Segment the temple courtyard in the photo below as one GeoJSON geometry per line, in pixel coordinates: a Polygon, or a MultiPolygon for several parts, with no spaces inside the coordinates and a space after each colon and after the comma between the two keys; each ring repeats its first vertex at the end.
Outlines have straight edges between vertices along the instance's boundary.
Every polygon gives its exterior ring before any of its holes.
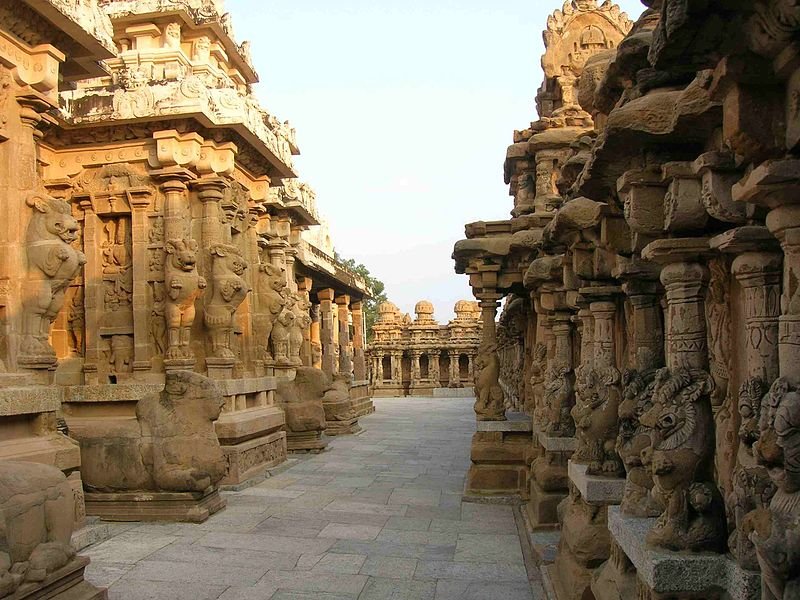
{"type": "Polygon", "coordinates": [[[108,588],[112,600],[143,600],[169,598],[175,600],[326,600],[431,599],[518,600],[543,597],[535,568],[528,573],[513,507],[509,506],[461,502],[471,439],[475,429],[473,399],[388,398],[375,400],[376,412],[361,420],[365,431],[360,435],[334,438],[325,453],[289,460],[290,466],[259,484],[237,492],[223,492],[228,506],[201,524],[114,524],[115,536],[82,552],[92,559],[85,576],[92,584],[108,588]]]}

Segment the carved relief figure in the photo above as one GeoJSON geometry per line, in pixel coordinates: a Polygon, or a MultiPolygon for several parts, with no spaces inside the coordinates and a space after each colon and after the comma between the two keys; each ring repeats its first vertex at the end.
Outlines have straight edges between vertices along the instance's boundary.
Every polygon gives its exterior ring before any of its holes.
{"type": "Polygon", "coordinates": [[[475,360],[476,372],[475,388],[477,397],[474,407],[478,420],[486,421],[497,420],[505,420],[505,409],[503,393],[499,383],[500,367],[496,344],[490,344],[482,347],[475,360]]]}
{"type": "Polygon", "coordinates": [[[166,296],[164,290],[163,284],[155,283],[153,289],[153,301],[150,320],[150,332],[157,355],[163,355],[166,349],[166,336],[167,330],[165,317],[166,305],[166,296]]]}
{"type": "Polygon", "coordinates": [[[127,335],[115,335],[111,337],[110,347],[111,351],[109,361],[115,373],[126,373],[132,371],[134,352],[134,341],[132,337],[127,335]]]}
{"type": "Polygon", "coordinates": [[[83,356],[84,350],[84,335],[85,325],[84,300],[83,287],[78,287],[71,299],[67,320],[68,325],[70,349],[71,353],[77,356],[83,356]]]}
{"type": "Polygon", "coordinates": [[[624,469],[621,461],[616,452],[616,440],[618,432],[618,409],[621,398],[619,370],[611,366],[599,369],[582,367],[578,368],[576,375],[576,403],[571,412],[576,428],[577,448],[573,456],[574,461],[588,464],[587,474],[596,475],[604,475],[614,477],[624,476],[624,469]]]}
{"type": "Polygon", "coordinates": [[[23,337],[20,349],[21,358],[43,359],[55,358],[55,352],[49,342],[50,329],[65,300],[64,295],[70,283],[79,273],[86,260],[86,256],[71,245],[76,238],[79,227],[66,202],[46,196],[34,195],[27,199],[27,204],[34,210],[25,236],[28,266],[23,303],[24,314],[23,337]]]}
{"type": "Polygon", "coordinates": [[[625,489],[621,509],[626,514],[642,517],[655,517],[660,515],[664,506],[651,494],[654,484],[651,469],[652,445],[651,430],[640,422],[640,417],[652,408],[655,383],[657,356],[646,348],[639,348],[636,362],[638,369],[630,369],[623,374],[623,398],[619,408],[619,431],[616,448],[627,472],[625,489]]]}
{"type": "Polygon", "coordinates": [[[199,374],[187,371],[167,372],[164,391],[139,400],[136,409],[136,421],[122,425],[113,422],[100,422],[86,432],[75,432],[81,443],[81,474],[87,490],[103,492],[138,491],[206,492],[220,481],[225,473],[226,463],[214,429],[214,421],[218,419],[223,405],[223,397],[213,381],[199,374]]]}
{"type": "Polygon", "coordinates": [[[211,42],[208,36],[202,36],[195,40],[194,45],[193,61],[200,62],[207,62],[210,57],[211,42]]]}
{"type": "Polygon", "coordinates": [[[295,328],[292,334],[292,360],[298,364],[303,364],[303,357],[301,355],[306,335],[311,325],[310,309],[311,305],[306,293],[298,293],[294,309],[296,315],[295,324],[295,328]]]}
{"type": "Polygon", "coordinates": [[[168,345],[166,357],[170,359],[191,359],[193,355],[189,347],[190,343],[191,328],[195,317],[195,300],[202,295],[207,283],[197,272],[196,267],[197,241],[190,239],[176,239],[165,242],[165,250],[169,256],[165,266],[165,281],[168,297],[165,311],[168,331],[168,345]]]}
{"type": "Polygon", "coordinates": [[[300,355],[304,339],[303,334],[305,322],[302,308],[300,307],[301,299],[298,294],[294,293],[287,298],[286,310],[293,312],[293,317],[289,331],[289,359],[292,364],[298,366],[303,365],[302,360],[300,355]]]}
{"type": "Polygon", "coordinates": [[[663,502],[665,508],[647,537],[648,543],[672,550],[721,551],[725,548],[725,524],[721,498],[711,476],[713,418],[711,412],[710,398],[713,388],[713,381],[707,372],[698,370],[663,368],[656,373],[653,394],[653,407],[640,417],[640,422],[651,429],[653,442],[652,465],[655,497],[663,502]]]}
{"type": "Polygon", "coordinates": [[[259,267],[256,286],[257,310],[253,317],[253,325],[256,338],[258,358],[269,362],[273,358],[269,348],[274,324],[281,312],[286,301],[283,292],[287,284],[284,270],[269,263],[261,263],[259,267]]]}
{"type": "Polygon", "coordinates": [[[204,321],[209,333],[212,346],[212,355],[217,358],[235,358],[232,348],[235,312],[251,290],[242,276],[248,266],[237,247],[229,245],[217,244],[210,249],[212,261],[211,278],[211,297],[204,307],[204,321]]]}
{"type": "Polygon", "coordinates": [[[750,513],[746,519],[745,530],[754,544],[762,574],[762,600],[787,600],[800,596],[800,386],[783,376],[774,383],[761,408],[759,440],[753,445],[758,463],[766,467],[777,489],[768,508],[762,508],[750,513]]]}

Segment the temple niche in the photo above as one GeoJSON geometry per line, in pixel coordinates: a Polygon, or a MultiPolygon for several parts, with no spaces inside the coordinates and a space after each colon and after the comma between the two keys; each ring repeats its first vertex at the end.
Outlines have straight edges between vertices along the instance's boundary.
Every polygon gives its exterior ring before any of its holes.
{"type": "Polygon", "coordinates": [[[39,1],[0,0],[0,175],[0,204],[4,213],[0,234],[0,503],[5,515],[24,514],[29,530],[10,522],[0,526],[11,538],[0,550],[0,596],[39,597],[101,598],[105,593],[80,583],[86,560],[58,545],[88,519],[202,521],[225,505],[219,489],[250,485],[286,460],[288,451],[304,450],[302,438],[286,448],[293,408],[276,395],[307,369],[325,385],[301,401],[314,403],[319,429],[341,435],[359,432],[358,418],[372,411],[365,358],[362,303],[371,293],[363,279],[338,261],[313,233],[321,227],[315,191],[299,178],[292,160],[299,152],[293,127],[263,108],[251,89],[258,80],[246,42],[238,42],[221,2],[39,1]],[[26,462],[42,464],[41,473],[30,465],[31,478],[19,478],[26,462]],[[58,518],[41,520],[50,507],[57,504],[58,518]],[[19,508],[19,493],[32,501],[19,508]],[[32,541],[54,544],[41,550],[32,541]]]}
{"type": "Polygon", "coordinates": [[[611,1],[573,0],[549,16],[545,30],[544,81],[537,96],[538,120],[514,135],[503,173],[514,202],[510,221],[470,223],[454,251],[456,271],[467,275],[486,316],[483,347],[500,350],[500,374],[522,372],[522,381],[504,382],[503,394],[522,414],[506,411],[506,421],[485,422],[485,412],[476,410],[477,428],[471,455],[470,493],[482,499],[521,500],[534,549],[557,545],[556,553],[540,552],[537,558],[551,596],[559,600],[688,599],[742,600],[798,598],[798,509],[795,460],[798,417],[796,230],[797,165],[797,65],[792,59],[800,20],[793,2],[771,1],[725,6],[674,1],[650,2],[635,24],[611,1]],[[505,297],[505,311],[495,326],[497,302],[505,297]],[[528,428],[525,443],[510,433],[528,428]]]}
{"type": "Polygon", "coordinates": [[[432,303],[423,299],[415,305],[415,318],[405,315],[390,301],[378,306],[379,317],[373,328],[374,339],[370,342],[368,353],[371,364],[372,388],[374,397],[418,396],[437,397],[469,397],[473,395],[477,372],[477,359],[481,332],[480,309],[475,302],[459,301],[454,306],[455,318],[445,325],[436,322],[432,303]]]}

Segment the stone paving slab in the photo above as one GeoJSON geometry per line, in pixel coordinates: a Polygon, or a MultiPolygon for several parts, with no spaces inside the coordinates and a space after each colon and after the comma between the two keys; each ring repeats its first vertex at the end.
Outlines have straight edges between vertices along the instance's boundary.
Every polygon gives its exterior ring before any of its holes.
{"type": "Polygon", "coordinates": [[[540,582],[526,571],[512,507],[461,502],[461,497],[475,423],[471,399],[436,400],[416,398],[411,403],[396,399],[375,399],[377,412],[361,420],[366,431],[358,437],[336,437],[325,453],[303,457],[286,470],[239,492],[223,492],[228,507],[201,524],[136,523],[105,542],[85,549],[92,560],[85,577],[97,585],[108,586],[110,600],[540,600],[540,582]]]}

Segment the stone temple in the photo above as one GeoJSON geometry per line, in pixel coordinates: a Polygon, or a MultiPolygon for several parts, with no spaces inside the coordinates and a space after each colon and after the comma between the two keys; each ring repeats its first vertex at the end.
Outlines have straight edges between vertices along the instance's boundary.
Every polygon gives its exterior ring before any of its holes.
{"type": "Polygon", "coordinates": [[[267,111],[251,91],[258,79],[247,42],[239,40],[222,0],[0,0],[0,479],[0,600],[299,599],[800,600],[800,204],[800,7],[795,0],[643,0],[644,12],[635,23],[611,0],[567,0],[543,22],[545,48],[535,121],[513,133],[502,173],[512,199],[507,221],[471,221],[452,252],[456,273],[467,275],[476,301],[460,301],[447,325],[437,322],[431,302],[419,301],[413,319],[389,302],[381,304],[367,349],[364,311],[373,294],[364,278],[335,258],[312,187],[300,180],[292,160],[300,152],[293,127],[267,111]]]}

